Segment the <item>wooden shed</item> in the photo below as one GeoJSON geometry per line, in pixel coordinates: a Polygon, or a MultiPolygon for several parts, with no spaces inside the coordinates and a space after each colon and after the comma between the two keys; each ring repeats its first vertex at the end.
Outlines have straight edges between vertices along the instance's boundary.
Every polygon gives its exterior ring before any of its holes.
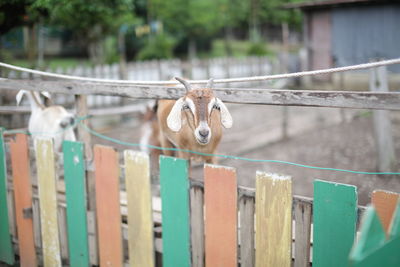
{"type": "MultiPolygon", "coordinates": [[[[386,59],[400,57],[400,1],[396,0],[329,0],[325,1],[311,1],[286,5],[287,8],[300,8],[304,15],[303,34],[304,43],[307,53],[306,67],[310,70],[344,66],[363,63],[378,59],[386,59]]],[[[400,65],[394,65],[389,67],[390,71],[400,73],[400,65]]],[[[330,77],[324,76],[324,80],[330,79],[330,77]]]]}

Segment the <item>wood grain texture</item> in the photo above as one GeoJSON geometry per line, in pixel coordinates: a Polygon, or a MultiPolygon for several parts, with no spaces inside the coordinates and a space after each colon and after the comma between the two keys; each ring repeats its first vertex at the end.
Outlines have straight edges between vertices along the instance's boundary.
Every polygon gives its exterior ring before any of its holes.
{"type": "Polygon", "coordinates": [[[125,169],[125,178],[128,215],[128,230],[129,260],[130,266],[135,267],[147,266],[150,267],[154,266],[155,262],[154,256],[153,233],[152,204],[151,189],[149,169],[149,158],[147,154],[140,152],[136,152],[127,150],[124,151],[125,169]]]}
{"type": "Polygon", "coordinates": [[[206,164],[204,168],[204,191],[205,213],[205,244],[206,266],[225,267],[237,267],[237,218],[238,214],[237,207],[237,182],[235,169],[231,168],[206,164]]]}
{"type": "MultiPolygon", "coordinates": [[[[214,90],[216,94],[222,101],[234,103],[277,105],[302,106],[336,107],[345,108],[362,108],[375,109],[400,110],[400,93],[394,92],[362,92],[340,91],[279,90],[275,89],[229,88],[220,88],[214,90]]],[[[186,93],[183,88],[173,87],[122,85],[86,82],[62,81],[41,81],[2,79],[0,84],[3,89],[8,89],[18,91],[22,88],[26,90],[37,91],[48,91],[54,93],[82,95],[94,94],[149,99],[177,99],[186,93]]]]}
{"type": "Polygon", "coordinates": [[[312,208],[312,204],[304,202],[297,201],[294,203],[295,225],[295,256],[294,267],[306,267],[310,266],[310,238],[311,230],[312,208]]]}
{"type": "Polygon", "coordinates": [[[11,241],[10,229],[9,214],[8,210],[9,210],[7,198],[7,182],[6,159],[5,148],[4,144],[3,133],[3,128],[0,127],[0,262],[6,263],[10,265],[14,264],[15,260],[14,257],[14,253],[11,241]]]}
{"type": "Polygon", "coordinates": [[[78,142],[64,141],[63,145],[64,163],[64,171],[65,187],[67,222],[68,244],[69,258],[70,266],[74,267],[75,266],[80,267],[89,266],[88,237],[87,226],[86,203],[86,194],[85,163],[83,157],[83,144],[78,142]]]}
{"type": "Polygon", "coordinates": [[[38,187],[40,203],[40,212],[42,240],[43,260],[45,267],[61,266],[60,244],[58,228],[57,207],[57,195],[54,156],[53,147],[53,143],[51,139],[35,139],[35,144],[36,160],[38,180],[38,187]]]}
{"type": "Polygon", "coordinates": [[[396,208],[399,197],[399,194],[397,193],[386,191],[380,190],[376,190],[372,192],[371,198],[371,202],[374,206],[378,215],[379,218],[387,235],[389,234],[389,229],[392,218],[396,208]]]}
{"type": "Polygon", "coordinates": [[[240,263],[242,267],[250,267],[254,266],[255,258],[255,248],[254,237],[255,233],[254,228],[255,208],[254,197],[250,197],[242,195],[239,201],[240,221],[240,263]]]}
{"type": "Polygon", "coordinates": [[[121,219],[119,192],[119,175],[118,156],[116,152],[113,148],[104,146],[96,145],[94,149],[95,177],[96,203],[98,234],[99,262],[101,266],[122,266],[123,262],[121,219]]]}
{"type": "Polygon", "coordinates": [[[256,179],[256,235],[255,240],[256,254],[256,258],[255,262],[257,267],[266,266],[291,266],[292,258],[291,252],[292,242],[292,182],[290,177],[282,176],[275,174],[269,174],[261,172],[257,172],[256,179]]]}
{"type": "Polygon", "coordinates": [[[190,203],[191,219],[190,217],[191,223],[191,240],[192,262],[192,267],[204,267],[204,193],[203,188],[195,186],[190,187],[190,203]]]}
{"type": "Polygon", "coordinates": [[[28,267],[37,265],[33,227],[33,212],[32,189],[30,174],[28,143],[28,139],[26,135],[22,134],[16,134],[15,141],[11,139],[10,146],[13,180],[14,190],[15,208],[17,225],[19,248],[20,262],[21,266],[25,266],[28,267]],[[29,211],[31,216],[28,216],[29,211]],[[25,217],[24,214],[24,209],[25,211],[25,217]]]}
{"type": "Polygon", "coordinates": [[[190,232],[189,197],[188,161],[182,159],[163,156],[160,156],[160,177],[162,208],[162,247],[163,251],[162,258],[164,267],[187,267],[191,265],[190,248],[190,232]]]}
{"type": "Polygon", "coordinates": [[[348,185],[315,180],[314,183],[313,229],[313,266],[319,267],[320,266],[327,267],[332,266],[346,266],[348,261],[348,257],[355,237],[357,217],[357,190],[355,186],[348,185]]]}

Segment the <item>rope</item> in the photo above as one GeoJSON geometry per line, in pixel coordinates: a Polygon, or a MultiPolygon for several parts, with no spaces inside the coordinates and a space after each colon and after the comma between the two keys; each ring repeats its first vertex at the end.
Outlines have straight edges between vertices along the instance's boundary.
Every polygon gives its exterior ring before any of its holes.
{"type": "MultiPolygon", "coordinates": [[[[271,75],[247,77],[223,79],[218,79],[214,80],[214,83],[223,83],[242,82],[263,81],[277,79],[283,79],[306,76],[326,74],[354,70],[366,69],[371,68],[395,64],[400,64],[400,58],[380,61],[348,66],[310,71],[298,72],[292,73],[271,75]]],[[[176,81],[145,81],[119,80],[91,78],[46,72],[20,67],[6,63],[0,62],[0,66],[8,69],[25,72],[42,76],[55,78],[89,82],[108,83],[139,85],[173,85],[180,84],[176,81]]],[[[207,80],[193,80],[189,83],[207,83],[207,80]]]]}
{"type": "MultiPolygon", "coordinates": [[[[219,154],[211,154],[194,151],[186,149],[172,148],[165,148],[157,146],[149,145],[145,145],[147,148],[160,150],[177,151],[185,152],[198,155],[205,156],[210,156],[228,159],[240,160],[244,161],[260,163],[275,163],[295,166],[304,168],[320,170],[334,171],[350,173],[356,174],[371,175],[400,175],[400,172],[374,172],[358,171],[342,169],[325,167],[319,167],[291,162],[279,160],[275,160],[253,159],[244,157],[234,156],[219,154]]],[[[93,135],[98,137],[104,140],[112,142],[121,145],[135,147],[139,147],[143,145],[135,143],[130,143],[106,136],[101,134],[81,123],[81,127],[93,135]]]]}
{"type": "MultiPolygon", "coordinates": [[[[149,145],[145,145],[147,148],[159,150],[178,151],[199,155],[204,156],[208,156],[217,157],[225,159],[231,159],[257,163],[273,163],[282,164],[305,168],[311,169],[333,171],[349,173],[367,175],[400,175],[400,172],[374,172],[358,171],[342,169],[325,167],[320,167],[308,165],[286,161],[278,160],[274,160],[254,159],[243,157],[227,155],[219,154],[212,154],[199,152],[186,149],[172,148],[165,148],[157,146],[149,145]]],[[[133,147],[140,147],[144,144],[133,143],[127,142],[106,136],[90,128],[81,122],[91,117],[92,116],[85,116],[83,117],[79,117],[74,124],[56,133],[51,134],[49,133],[29,133],[28,131],[20,130],[4,130],[2,134],[12,134],[21,133],[29,135],[43,135],[47,136],[52,137],[56,134],[59,134],[65,131],[71,127],[76,127],[78,123],[82,128],[91,134],[100,138],[104,140],[112,142],[121,145],[133,147]]]]}

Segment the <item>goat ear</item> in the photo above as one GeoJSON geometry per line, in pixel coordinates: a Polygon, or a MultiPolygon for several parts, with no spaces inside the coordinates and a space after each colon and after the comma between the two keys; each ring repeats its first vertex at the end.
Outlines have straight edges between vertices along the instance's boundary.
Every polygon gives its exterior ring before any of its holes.
{"type": "Polygon", "coordinates": [[[167,124],[170,129],[175,132],[177,132],[181,129],[182,125],[181,117],[181,113],[184,102],[184,101],[183,97],[176,101],[169,114],[167,118],[167,124]]]}
{"type": "Polygon", "coordinates": [[[45,96],[46,98],[51,99],[51,94],[47,91],[41,91],[41,93],[40,91],[41,95],[45,96]]]}
{"type": "Polygon", "coordinates": [[[233,124],[233,120],[231,115],[226,106],[219,98],[216,98],[217,103],[220,109],[221,117],[221,122],[224,127],[228,129],[229,128],[231,128],[233,124]]]}
{"type": "Polygon", "coordinates": [[[25,93],[28,93],[24,90],[21,90],[17,93],[16,98],[17,106],[19,106],[23,97],[25,93]]]}

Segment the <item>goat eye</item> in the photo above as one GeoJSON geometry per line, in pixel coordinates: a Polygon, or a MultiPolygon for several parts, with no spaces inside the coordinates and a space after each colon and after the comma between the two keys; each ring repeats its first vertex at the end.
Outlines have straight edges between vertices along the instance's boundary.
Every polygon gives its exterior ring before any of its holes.
{"type": "Polygon", "coordinates": [[[189,106],[187,104],[183,104],[182,109],[185,110],[189,109],[189,106]]]}

